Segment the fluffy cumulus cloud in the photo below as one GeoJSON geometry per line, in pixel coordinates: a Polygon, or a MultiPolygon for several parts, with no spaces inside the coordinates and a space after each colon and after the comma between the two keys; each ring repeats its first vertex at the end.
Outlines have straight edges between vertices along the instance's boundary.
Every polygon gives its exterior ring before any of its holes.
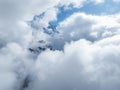
{"type": "Polygon", "coordinates": [[[64,46],[65,42],[69,42],[73,40],[74,41],[81,39],[86,39],[93,42],[99,40],[106,38],[106,37],[110,37],[115,35],[119,35],[120,33],[120,28],[119,30],[120,26],[119,19],[119,14],[115,15],[108,15],[100,16],[92,15],[88,15],[84,13],[75,13],[69,17],[62,22],[61,22],[57,28],[59,30],[60,34],[61,37],[56,37],[56,38],[51,40],[54,44],[56,48],[60,49],[64,46]],[[60,43],[56,43],[56,41],[58,42],[60,43]]]}
{"type": "Polygon", "coordinates": [[[120,51],[119,50],[120,46],[119,44],[119,40],[115,40],[116,37],[112,37],[113,40],[102,40],[100,42],[92,43],[83,39],[73,42],[70,43],[65,45],[64,50],[65,51],[49,51],[49,50],[44,52],[39,55],[35,64],[35,68],[36,74],[35,72],[36,79],[34,79],[32,85],[31,83],[32,90],[36,89],[37,90],[41,89],[48,90],[75,90],[83,90],[81,89],[88,90],[112,90],[114,89],[119,90],[119,73],[120,75],[119,68],[119,55],[120,51]],[[110,41],[110,45],[104,44],[104,41],[105,41],[109,43],[110,41]],[[47,58],[47,57],[51,57],[52,58],[47,58]],[[116,44],[114,43],[115,41],[116,43],[116,44]]]}
{"type": "MultiPolygon", "coordinates": [[[[74,13],[60,22],[56,27],[52,26],[48,26],[50,22],[59,19],[58,14],[61,12],[59,8],[63,6],[65,10],[84,7],[84,5],[89,3],[94,5],[99,4],[105,3],[105,0],[35,0],[37,1],[29,0],[0,0],[0,90],[120,90],[120,82],[119,77],[120,79],[120,13],[109,15],[97,15],[87,14],[82,12],[78,12],[74,13]]],[[[117,2],[120,0],[115,0],[113,1],[117,2]]]]}

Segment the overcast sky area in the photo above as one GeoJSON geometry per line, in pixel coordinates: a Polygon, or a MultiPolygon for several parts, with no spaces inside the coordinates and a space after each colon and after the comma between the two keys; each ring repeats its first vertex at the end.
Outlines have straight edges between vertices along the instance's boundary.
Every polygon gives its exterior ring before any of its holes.
{"type": "Polygon", "coordinates": [[[120,90],[120,0],[0,0],[0,90],[120,90]]]}

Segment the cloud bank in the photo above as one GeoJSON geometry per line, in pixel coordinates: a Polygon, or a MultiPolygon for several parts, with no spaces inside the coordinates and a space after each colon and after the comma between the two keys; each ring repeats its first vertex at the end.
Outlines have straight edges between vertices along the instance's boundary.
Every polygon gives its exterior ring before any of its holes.
{"type": "Polygon", "coordinates": [[[0,90],[120,90],[120,80],[119,82],[120,74],[120,24],[119,19],[120,13],[109,15],[97,15],[87,14],[83,12],[78,12],[74,13],[62,21],[55,27],[49,26],[49,22],[53,21],[58,19],[57,16],[60,12],[59,7],[64,7],[65,10],[69,9],[85,7],[83,6],[88,3],[97,4],[101,4],[106,2],[103,0],[65,0],[67,1],[61,0],[39,0],[33,1],[23,0],[19,1],[13,0],[0,0],[0,90]],[[38,15],[42,13],[43,14],[41,17],[38,15]],[[51,33],[46,33],[45,30],[49,32],[51,33]],[[32,20],[32,23],[29,21],[32,20]],[[31,19],[34,18],[34,20],[31,19]]]}

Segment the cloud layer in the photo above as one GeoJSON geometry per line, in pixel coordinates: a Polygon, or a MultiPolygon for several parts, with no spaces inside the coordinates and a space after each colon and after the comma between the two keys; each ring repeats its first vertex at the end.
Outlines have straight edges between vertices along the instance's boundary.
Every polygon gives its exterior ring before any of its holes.
{"type": "MultiPolygon", "coordinates": [[[[52,21],[57,20],[57,16],[60,12],[59,7],[64,7],[65,10],[69,9],[78,8],[84,7],[84,4],[90,3],[95,4],[101,4],[105,2],[104,0],[65,0],[67,1],[61,0],[38,0],[34,1],[24,0],[19,1],[13,0],[0,0],[0,90],[120,90],[119,84],[120,84],[119,78],[120,78],[120,27],[119,17],[120,15],[119,13],[111,15],[94,15],[88,14],[81,12],[74,13],[61,22],[56,27],[57,32],[53,30],[51,34],[45,33],[44,29],[52,30],[49,26],[49,22],[52,21]],[[36,14],[36,18],[30,24],[28,23],[36,14]],[[43,13],[42,19],[38,14],[43,13]],[[28,50],[31,49],[32,53],[28,50]],[[41,50],[40,52],[37,50],[41,50]]],[[[113,1],[119,1],[115,0],[113,1]]]]}

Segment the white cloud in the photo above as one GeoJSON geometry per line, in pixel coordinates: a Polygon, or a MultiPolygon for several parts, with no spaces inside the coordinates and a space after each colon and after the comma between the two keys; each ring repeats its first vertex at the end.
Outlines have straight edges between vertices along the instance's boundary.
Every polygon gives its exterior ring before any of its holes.
{"type": "MultiPolygon", "coordinates": [[[[119,63],[120,65],[119,61],[120,55],[119,57],[120,51],[119,52],[120,46],[120,44],[116,45],[115,43],[114,45],[114,41],[109,44],[102,46],[99,43],[98,45],[99,41],[96,43],[92,43],[88,41],[84,40],[79,40],[75,42],[71,42],[70,44],[65,45],[64,50],[65,51],[46,51],[40,54],[35,64],[34,73],[34,78],[33,83],[30,84],[29,90],[37,90],[41,89],[48,90],[74,90],[74,89],[78,90],[82,89],[87,90],[112,90],[114,89],[119,90],[119,74],[120,76],[119,68],[120,70],[119,63]]],[[[114,37],[109,38],[112,39],[114,39],[114,37]]],[[[100,42],[104,41],[105,40],[101,40],[100,42]]],[[[120,40],[116,41],[119,42],[120,42],[120,40]]]]}
{"type": "Polygon", "coordinates": [[[71,3],[73,6],[74,7],[81,7],[82,6],[85,1],[86,3],[86,0],[73,0],[75,1],[71,0],[64,0],[66,1],[62,0],[60,1],[60,5],[65,5],[66,7],[70,5],[71,3]]]}
{"type": "Polygon", "coordinates": [[[120,55],[119,57],[120,51],[120,42],[119,35],[117,36],[109,37],[93,43],[84,39],[83,39],[69,43],[66,44],[63,51],[53,51],[47,50],[39,55],[37,59],[33,58],[30,57],[28,52],[25,50],[19,45],[15,43],[8,44],[8,45],[0,50],[0,74],[1,72],[0,78],[1,80],[5,78],[6,78],[2,84],[1,82],[0,89],[5,90],[15,90],[21,86],[22,86],[23,82],[23,81],[28,74],[31,80],[28,85],[30,86],[25,90],[37,90],[41,89],[48,90],[69,90],[78,89],[91,90],[89,89],[96,90],[111,90],[115,89],[119,90],[119,77],[120,71],[119,73],[120,65],[119,61],[120,55]],[[33,59],[32,61],[30,60],[33,59]]]}
{"type": "Polygon", "coordinates": [[[21,86],[22,87],[24,79],[25,79],[28,74],[29,73],[32,62],[33,61],[29,58],[28,60],[28,56],[31,57],[28,55],[28,51],[27,51],[20,46],[19,44],[15,43],[11,43],[7,44],[7,46],[0,49],[0,83],[1,81],[0,85],[0,89],[5,90],[20,90],[21,86]]]}
{"type": "Polygon", "coordinates": [[[69,7],[69,5],[73,5],[73,7],[78,8],[82,7],[82,5],[83,7],[85,3],[87,3],[91,2],[95,4],[103,3],[105,1],[103,0],[60,0],[59,4],[63,6],[69,7]]]}
{"type": "MultiPolygon", "coordinates": [[[[85,3],[89,1],[83,0],[70,0],[66,1],[56,0],[52,1],[54,0],[41,0],[43,1],[39,0],[34,1],[24,0],[19,1],[13,0],[0,0],[0,22],[1,20],[0,25],[0,41],[3,42],[3,46],[8,40],[8,42],[15,41],[20,42],[18,43],[24,42],[22,41],[27,39],[23,37],[26,37],[26,29],[28,33],[30,30],[30,28],[27,28],[27,29],[23,26],[21,26],[17,23],[21,22],[25,22],[32,19],[34,15],[37,15],[41,13],[46,12],[44,18],[37,24],[41,24],[39,25],[42,26],[49,24],[47,23],[53,20],[56,20],[56,18],[58,11],[55,7],[56,6],[58,6],[60,4],[64,6],[64,5],[69,7],[69,5],[73,4],[73,7],[80,7],[85,3]],[[7,38],[10,37],[12,38],[7,38]]],[[[97,0],[93,1],[91,2],[97,2],[95,1],[97,0]]],[[[29,37],[31,36],[29,35],[28,35],[29,37]]],[[[0,46],[2,46],[1,44],[0,46]]]]}
{"type": "MultiPolygon", "coordinates": [[[[0,19],[1,23],[0,28],[0,39],[1,43],[14,42],[23,43],[24,40],[26,40],[26,36],[28,36],[30,37],[30,33],[29,36],[28,34],[30,31],[31,30],[30,27],[27,27],[26,29],[26,25],[20,24],[18,23],[21,22],[22,22],[26,24],[26,20],[27,21],[32,19],[34,15],[39,14],[42,12],[46,11],[48,8],[53,8],[58,2],[57,0],[54,1],[54,4],[52,0],[42,0],[44,1],[38,0],[34,1],[24,0],[19,1],[13,0],[0,0],[0,19]],[[12,38],[9,38],[10,37],[12,38]]],[[[51,20],[56,19],[55,12],[52,10],[54,9],[50,10],[48,10],[47,13],[50,13],[46,15],[48,15],[51,13],[54,13],[51,15],[55,15],[51,17],[54,19],[48,18],[45,19],[46,23],[45,21],[46,25],[50,19],[51,20]],[[54,12],[50,12],[52,11],[54,12]]]]}
{"type": "Polygon", "coordinates": [[[119,90],[120,66],[119,58],[120,58],[120,29],[119,19],[120,21],[119,15],[100,16],[90,15],[83,13],[75,13],[62,22],[60,24],[57,28],[60,32],[60,33],[52,37],[40,31],[36,36],[32,36],[32,28],[27,25],[26,21],[30,20],[35,15],[45,12],[44,16],[38,24],[42,25],[39,27],[47,26],[48,22],[56,19],[57,13],[59,12],[55,6],[59,5],[63,5],[69,8],[69,5],[73,4],[73,7],[80,8],[83,4],[88,2],[101,3],[104,1],[102,0],[93,0],[89,1],[85,0],[69,0],[65,1],[61,0],[35,0],[37,1],[23,0],[19,1],[13,0],[0,0],[0,90],[41,90],[84,90],[115,90],[113,89],[119,90]],[[31,46],[39,46],[35,42],[40,39],[48,40],[52,44],[54,49],[61,49],[53,51],[51,50],[46,50],[41,53],[36,57],[27,50],[31,46]]]}
{"type": "MultiPolygon", "coordinates": [[[[57,28],[59,31],[61,35],[62,39],[62,41],[58,37],[58,42],[62,42],[61,43],[62,46],[61,46],[58,48],[62,47],[65,43],[65,42],[69,42],[73,40],[78,40],[83,38],[91,41],[95,41],[100,39],[108,37],[119,34],[120,33],[120,29],[118,28],[120,28],[119,17],[118,19],[119,14],[115,15],[102,16],[90,15],[83,13],[75,13],[72,15],[62,22],[61,22],[57,28]]],[[[54,41],[52,38],[53,42],[54,43],[54,41]]],[[[56,38],[57,39],[56,37],[55,42],[56,42],[56,38]]],[[[55,43],[56,44],[58,43],[55,43]]]]}

